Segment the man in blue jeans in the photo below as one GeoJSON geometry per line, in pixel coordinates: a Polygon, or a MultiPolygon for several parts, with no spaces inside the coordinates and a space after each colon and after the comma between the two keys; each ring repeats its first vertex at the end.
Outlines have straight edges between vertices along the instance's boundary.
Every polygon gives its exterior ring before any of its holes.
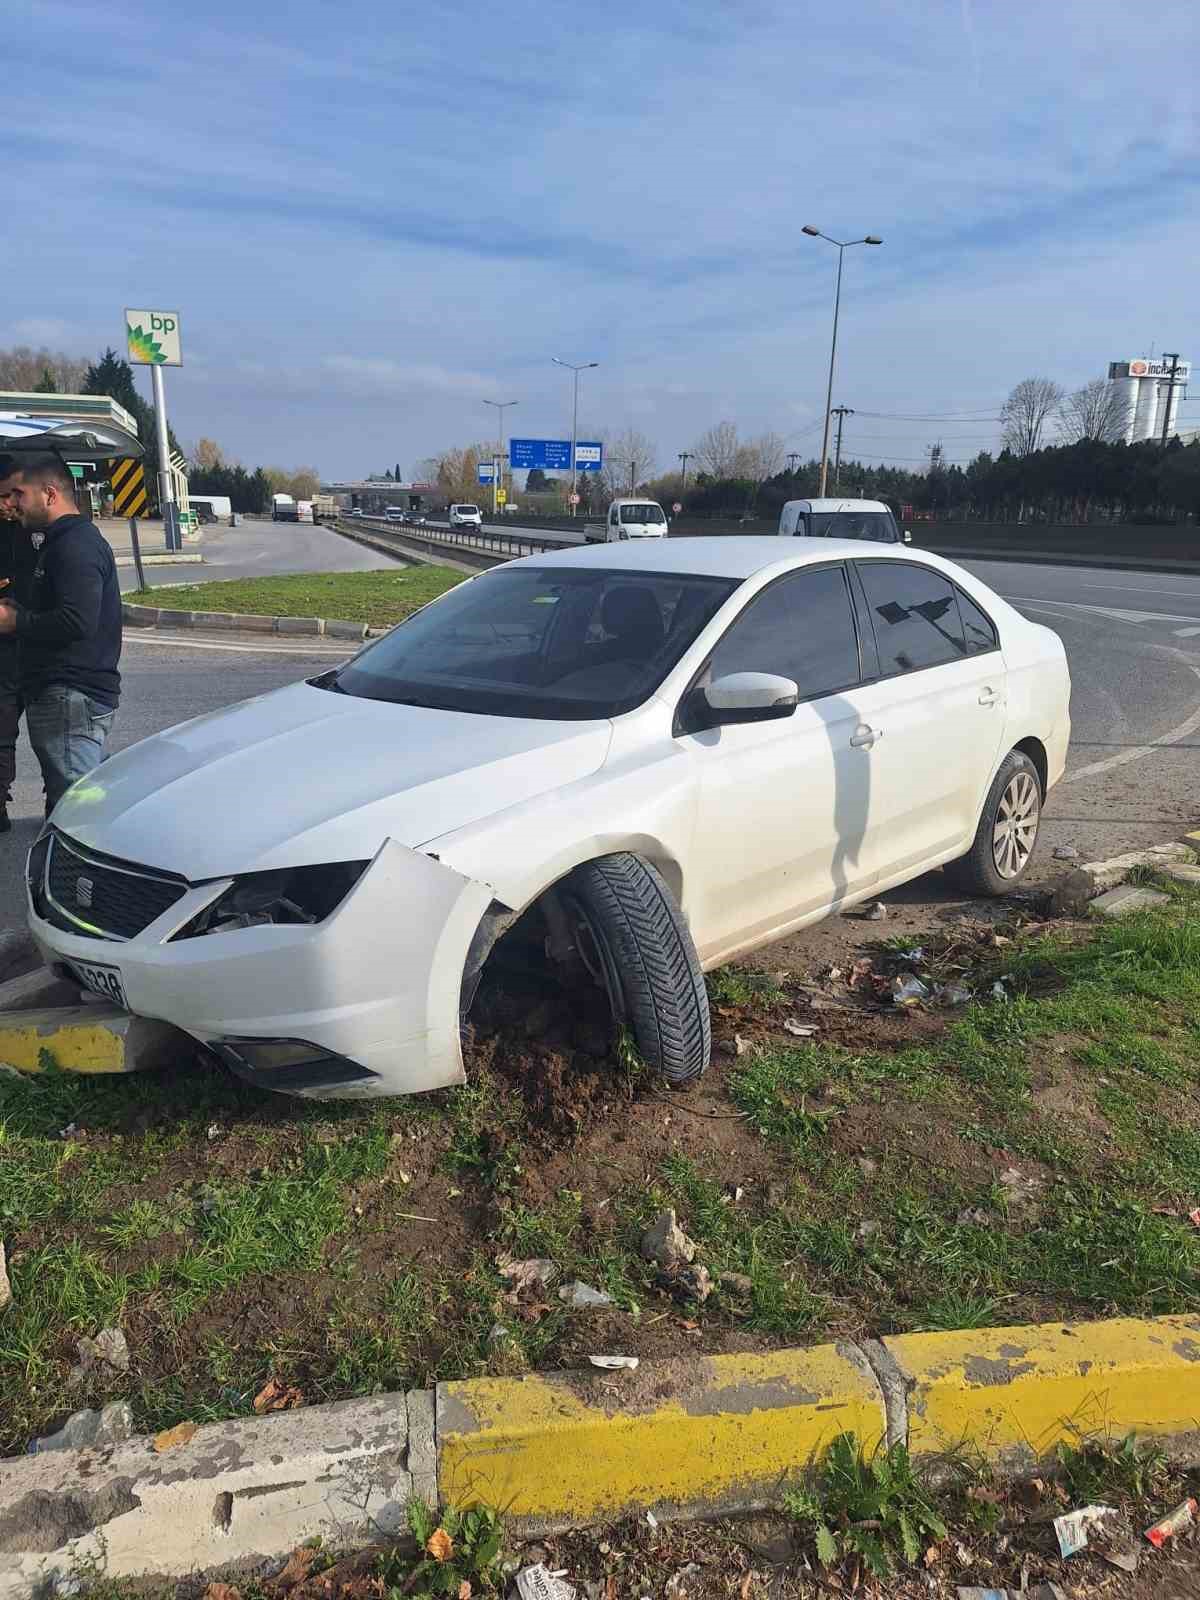
{"type": "Polygon", "coordinates": [[[0,592],[0,640],[15,636],[18,645],[20,690],[28,737],[41,766],[47,817],[68,787],[100,763],[119,702],[122,625],[119,585],[112,550],[93,523],[78,513],[72,475],[58,455],[46,454],[13,455],[0,459],[0,502],[16,512],[38,553],[26,605],[10,602],[0,592]]]}

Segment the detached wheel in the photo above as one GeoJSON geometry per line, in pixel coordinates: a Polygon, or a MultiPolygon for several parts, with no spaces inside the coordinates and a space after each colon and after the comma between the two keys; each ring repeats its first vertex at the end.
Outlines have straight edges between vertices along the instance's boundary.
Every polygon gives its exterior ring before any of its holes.
{"type": "Polygon", "coordinates": [[[1013,750],[1005,758],[986,798],[973,846],[965,856],[946,865],[944,871],[951,882],[971,894],[995,897],[1008,893],[1026,871],[1032,856],[1040,825],[1042,794],[1040,780],[1033,762],[1021,752],[1013,750]]]}
{"type": "Polygon", "coordinates": [[[696,951],[681,912],[659,872],[630,852],[606,856],[576,869],[563,887],[563,900],[579,955],[593,977],[606,989],[615,1021],[630,1026],[643,1059],[675,1084],[698,1077],[707,1065],[711,1051],[711,1023],[706,988],[696,951]]]}

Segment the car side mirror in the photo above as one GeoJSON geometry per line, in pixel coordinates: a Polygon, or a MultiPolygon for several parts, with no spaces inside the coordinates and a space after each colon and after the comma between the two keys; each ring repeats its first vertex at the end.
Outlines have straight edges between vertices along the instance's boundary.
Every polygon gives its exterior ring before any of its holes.
{"type": "Polygon", "coordinates": [[[700,691],[706,726],[759,722],[790,717],[796,709],[799,696],[798,687],[795,682],[782,676],[757,672],[739,672],[725,675],[713,681],[700,691]]]}

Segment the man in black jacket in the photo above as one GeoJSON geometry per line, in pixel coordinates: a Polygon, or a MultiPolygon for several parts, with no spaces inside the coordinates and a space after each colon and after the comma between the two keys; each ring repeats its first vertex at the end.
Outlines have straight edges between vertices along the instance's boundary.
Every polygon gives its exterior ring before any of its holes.
{"type": "MultiPolygon", "coordinates": [[[[18,676],[18,646],[14,636],[0,637],[0,834],[11,831],[8,808],[16,767],[16,744],[22,707],[18,676]]],[[[0,598],[21,602],[25,599],[33,565],[32,548],[15,512],[0,502],[0,598]]]]}
{"type": "Polygon", "coordinates": [[[51,453],[0,459],[0,502],[15,510],[38,553],[26,604],[8,602],[0,591],[0,640],[15,637],[19,652],[19,679],[28,736],[41,766],[47,816],[70,785],[93,769],[102,759],[119,700],[122,621],[119,585],[112,550],[93,523],[78,513],[72,476],[64,461],[51,453]]]}

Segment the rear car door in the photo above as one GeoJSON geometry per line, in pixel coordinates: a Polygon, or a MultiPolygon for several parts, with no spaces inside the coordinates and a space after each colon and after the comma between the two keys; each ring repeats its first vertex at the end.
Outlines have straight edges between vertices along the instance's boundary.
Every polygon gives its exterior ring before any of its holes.
{"type": "Polygon", "coordinates": [[[700,866],[689,894],[689,917],[702,960],[710,960],[837,903],[865,885],[870,873],[864,858],[870,753],[854,738],[861,719],[855,700],[862,672],[855,615],[843,564],[794,571],[761,591],[732,622],[696,682],[705,683],[734,672],[754,671],[780,674],[797,682],[801,703],[787,719],[689,731],[685,722],[677,725],[678,740],[694,761],[698,797],[694,854],[700,866]]]}
{"type": "Polygon", "coordinates": [[[879,880],[898,880],[969,846],[1005,733],[1006,672],[992,620],[941,571],[916,562],[865,559],[851,563],[853,586],[878,655],[878,677],[858,692],[863,720],[873,734],[867,854],[879,880]]]}

